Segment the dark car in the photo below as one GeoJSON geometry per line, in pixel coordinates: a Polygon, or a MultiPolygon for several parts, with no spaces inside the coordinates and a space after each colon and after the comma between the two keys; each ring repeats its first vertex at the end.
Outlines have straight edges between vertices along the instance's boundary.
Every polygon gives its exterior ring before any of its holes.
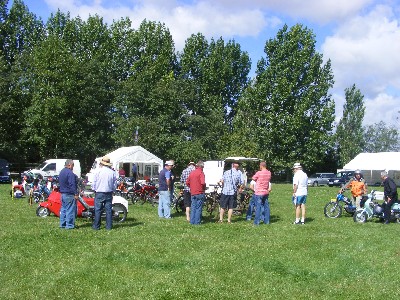
{"type": "Polygon", "coordinates": [[[345,185],[354,175],[354,171],[340,171],[334,176],[336,177],[329,178],[328,183],[328,184],[330,187],[337,186],[341,187],[345,185]]]}
{"type": "Polygon", "coordinates": [[[0,159],[0,182],[5,183],[10,183],[11,181],[9,166],[9,165],[8,161],[4,159],[0,159]]]}

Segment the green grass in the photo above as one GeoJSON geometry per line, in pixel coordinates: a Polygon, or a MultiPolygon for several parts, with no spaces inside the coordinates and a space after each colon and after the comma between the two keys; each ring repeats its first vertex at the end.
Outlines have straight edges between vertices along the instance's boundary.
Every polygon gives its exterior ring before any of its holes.
{"type": "Polygon", "coordinates": [[[339,188],[319,187],[309,189],[307,225],[293,225],[294,210],[290,202],[291,186],[287,184],[276,184],[270,197],[272,224],[255,227],[240,216],[235,217],[232,224],[215,224],[211,218],[204,218],[204,225],[190,226],[183,215],[174,215],[173,220],[158,220],[157,209],[148,205],[129,205],[128,220],[123,224],[115,225],[112,231],[93,231],[89,219],[77,219],[78,229],[71,231],[59,230],[58,225],[59,219],[53,216],[41,219],[35,215],[36,206],[30,207],[25,199],[10,200],[9,185],[0,185],[0,192],[2,208],[0,212],[0,299],[223,299],[397,299],[400,293],[396,282],[400,268],[399,224],[383,225],[375,220],[357,225],[347,213],[337,219],[324,218],[323,207],[336,193],[339,188]]]}

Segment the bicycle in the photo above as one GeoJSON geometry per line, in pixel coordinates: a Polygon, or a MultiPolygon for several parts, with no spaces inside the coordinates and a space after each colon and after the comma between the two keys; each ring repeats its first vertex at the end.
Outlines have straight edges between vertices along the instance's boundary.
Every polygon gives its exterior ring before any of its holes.
{"type": "Polygon", "coordinates": [[[218,207],[217,214],[219,211],[219,201],[221,197],[222,187],[222,185],[218,183],[219,184],[211,184],[208,186],[213,187],[213,190],[209,193],[206,194],[205,207],[210,216],[214,214],[214,210],[218,207]]]}

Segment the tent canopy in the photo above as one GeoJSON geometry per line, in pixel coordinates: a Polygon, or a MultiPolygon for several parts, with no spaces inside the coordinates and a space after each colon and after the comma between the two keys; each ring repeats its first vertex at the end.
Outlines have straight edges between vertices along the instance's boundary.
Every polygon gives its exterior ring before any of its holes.
{"type": "MultiPolygon", "coordinates": [[[[133,146],[129,147],[122,147],[115,150],[105,155],[109,156],[114,168],[117,168],[120,162],[127,163],[139,163],[158,164],[162,169],[163,165],[163,161],[159,158],[142,147],[140,146],[133,146]]],[[[101,157],[97,159],[101,160],[101,157]]]]}
{"type": "Polygon", "coordinates": [[[354,170],[358,169],[363,170],[375,170],[379,171],[388,170],[400,170],[400,152],[379,152],[377,153],[360,153],[352,160],[343,167],[344,170],[354,170]]]}
{"type": "MultiPolygon", "coordinates": [[[[137,179],[142,179],[146,177],[153,178],[158,175],[163,167],[163,161],[159,158],[145,149],[140,146],[133,146],[129,147],[122,147],[115,150],[107,154],[106,154],[110,159],[113,168],[117,171],[122,167],[125,171],[126,176],[132,176],[132,166],[134,162],[137,166],[138,175],[137,179]]],[[[93,180],[94,172],[98,167],[102,157],[98,157],[93,164],[92,168],[87,175],[87,179],[90,184],[93,180]]]]}

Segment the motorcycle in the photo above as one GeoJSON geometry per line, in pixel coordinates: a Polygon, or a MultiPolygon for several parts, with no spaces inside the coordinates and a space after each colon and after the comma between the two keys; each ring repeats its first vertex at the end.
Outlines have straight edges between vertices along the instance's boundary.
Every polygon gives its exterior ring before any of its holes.
{"type": "MultiPolygon", "coordinates": [[[[52,213],[58,217],[60,216],[61,202],[61,193],[57,191],[53,191],[48,197],[47,201],[41,202],[39,204],[36,211],[36,215],[40,217],[47,217],[52,213]]],[[[114,222],[121,223],[125,221],[127,217],[128,209],[128,201],[120,196],[113,196],[112,205],[112,213],[114,222]]],[[[94,198],[80,195],[77,204],[77,217],[84,217],[94,219],[94,198]]],[[[103,211],[101,216],[105,218],[105,212],[103,211]]]]}
{"type": "Polygon", "coordinates": [[[336,198],[331,199],[331,201],[326,204],[324,208],[324,215],[329,218],[337,218],[341,216],[342,214],[342,209],[343,211],[342,205],[344,205],[344,210],[349,214],[353,216],[356,210],[356,207],[349,198],[345,196],[341,193],[338,193],[336,197],[336,198]]]}
{"type": "MultiPolygon", "coordinates": [[[[366,203],[361,202],[362,208],[356,211],[353,217],[354,222],[364,223],[368,220],[374,217],[378,218],[383,221],[384,217],[384,211],[382,205],[376,201],[375,192],[373,189],[365,202],[366,203]]],[[[391,214],[390,219],[395,219],[397,223],[400,223],[400,203],[394,203],[391,208],[391,214]]]]}

